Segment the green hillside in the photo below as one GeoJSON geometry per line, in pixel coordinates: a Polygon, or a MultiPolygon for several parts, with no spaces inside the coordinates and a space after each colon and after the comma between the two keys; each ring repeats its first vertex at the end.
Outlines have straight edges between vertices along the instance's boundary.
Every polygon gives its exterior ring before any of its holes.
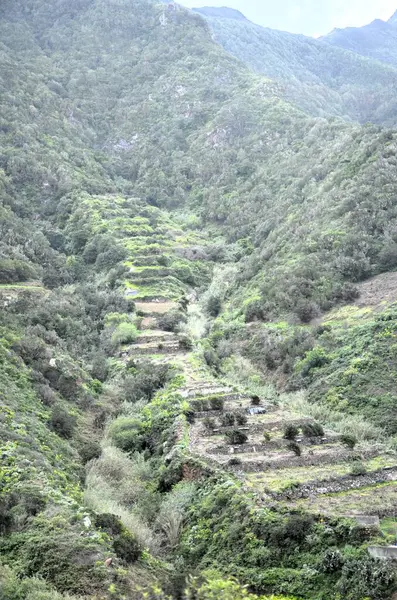
{"type": "Polygon", "coordinates": [[[395,125],[397,112],[394,100],[397,80],[397,73],[391,65],[380,64],[379,57],[361,52],[353,45],[339,43],[336,33],[319,40],[259,26],[247,20],[239,20],[222,12],[216,14],[207,9],[194,9],[206,17],[217,42],[234,56],[252,68],[255,72],[260,73],[280,83],[287,98],[309,114],[319,116],[338,116],[344,119],[362,122],[370,122],[386,125],[395,125]]]}
{"type": "Polygon", "coordinates": [[[395,67],[397,64],[397,43],[396,12],[387,22],[377,19],[369,24],[362,27],[349,27],[345,29],[336,29],[322,38],[323,41],[332,45],[350,50],[358,54],[384,63],[395,67]]]}
{"type": "MultiPolygon", "coordinates": [[[[336,316],[343,305],[357,300],[363,280],[396,268],[396,133],[380,127],[309,115],[276,80],[256,74],[214,42],[207,21],[175,4],[136,0],[27,0],[23,3],[6,0],[0,5],[0,401],[0,600],[255,600],[387,600],[397,588],[393,565],[370,558],[368,546],[390,543],[392,488],[380,496],[376,515],[390,519],[379,528],[360,525],[357,506],[344,510],[346,489],[357,494],[360,510],[372,513],[362,488],[394,482],[395,446],[394,391],[394,309],[382,304],[356,325],[336,316]],[[337,419],[347,408],[356,427],[354,442],[337,419]],[[343,498],[330,501],[327,486],[340,485],[343,498]],[[301,487],[309,482],[314,487],[308,503],[301,487]]],[[[393,71],[385,68],[375,81],[393,86],[393,71]]]]}

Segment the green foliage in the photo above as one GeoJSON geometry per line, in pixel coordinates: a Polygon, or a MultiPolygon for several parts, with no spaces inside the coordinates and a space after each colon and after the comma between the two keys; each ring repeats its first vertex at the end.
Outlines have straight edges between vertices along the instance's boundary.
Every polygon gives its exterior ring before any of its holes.
{"type": "Polygon", "coordinates": [[[58,592],[49,584],[44,580],[38,577],[26,578],[22,580],[8,567],[0,565],[0,578],[1,600],[77,600],[77,596],[64,595],[58,592]]]}
{"type": "Polygon", "coordinates": [[[99,541],[81,536],[81,522],[74,525],[64,517],[57,516],[52,518],[46,517],[36,517],[29,530],[14,534],[10,537],[3,539],[1,543],[1,551],[6,561],[11,563],[17,574],[24,577],[38,576],[44,578],[52,584],[60,591],[69,591],[73,593],[93,593],[101,588],[107,578],[106,570],[96,562],[102,558],[107,547],[102,547],[99,541]]]}
{"type": "Polygon", "coordinates": [[[140,556],[142,550],[138,542],[133,534],[124,529],[121,533],[116,536],[113,541],[113,546],[116,553],[122,560],[129,564],[136,562],[140,556]]]}
{"type": "Polygon", "coordinates": [[[364,122],[395,123],[395,104],[390,100],[396,87],[396,72],[391,66],[397,64],[395,32],[391,26],[380,32],[377,23],[360,29],[336,30],[324,38],[328,43],[299,35],[265,28],[244,19],[229,18],[225,13],[216,14],[205,9],[197,9],[205,14],[217,41],[229,52],[258,72],[275,81],[282,83],[287,97],[307,113],[321,116],[334,115],[364,122]],[[371,102],[365,101],[365,94],[371,89],[371,102]],[[369,59],[382,60],[388,64],[383,66],[369,59]]]}
{"type": "Polygon", "coordinates": [[[284,439],[290,440],[293,441],[298,436],[299,432],[299,428],[295,425],[291,423],[286,425],[285,424],[283,435],[284,439]]]}
{"type": "Polygon", "coordinates": [[[144,365],[140,365],[139,369],[131,368],[127,373],[123,381],[123,388],[125,397],[128,402],[134,403],[140,400],[149,401],[153,398],[154,394],[168,382],[172,377],[172,369],[167,365],[157,365],[149,361],[144,365]]]}
{"type": "Polygon", "coordinates": [[[323,437],[324,435],[324,430],[321,424],[320,424],[316,422],[310,422],[302,425],[302,432],[304,436],[310,438],[319,437],[323,437]]]}
{"type": "Polygon", "coordinates": [[[226,412],[227,413],[223,413],[220,418],[221,425],[224,427],[233,426],[235,422],[235,417],[234,413],[226,412]]]}
{"type": "Polygon", "coordinates": [[[366,474],[367,472],[367,468],[366,470],[365,464],[359,461],[355,461],[352,466],[350,472],[351,476],[361,476],[366,474]]]}
{"type": "Polygon", "coordinates": [[[52,430],[62,437],[68,439],[72,437],[76,424],[76,417],[68,412],[59,405],[55,405],[51,412],[50,425],[52,430]]]}
{"type": "Polygon", "coordinates": [[[358,441],[356,437],[354,435],[348,434],[343,434],[340,438],[341,443],[348,447],[350,449],[354,449],[358,441]]]}
{"type": "Polygon", "coordinates": [[[206,306],[206,310],[210,317],[217,317],[219,314],[222,308],[222,302],[220,297],[218,296],[210,296],[207,301],[206,306]]]}
{"type": "Polygon", "coordinates": [[[297,442],[291,441],[287,446],[287,448],[297,456],[301,456],[302,452],[301,448],[297,442]]]}
{"type": "Polygon", "coordinates": [[[138,332],[135,325],[132,323],[120,323],[115,330],[112,335],[111,341],[115,345],[125,344],[134,342],[138,336],[138,332]]]}
{"type": "Polygon", "coordinates": [[[229,444],[242,445],[247,442],[248,436],[243,432],[238,429],[232,429],[225,432],[225,437],[227,441],[229,444]]]}
{"type": "Polygon", "coordinates": [[[375,600],[381,600],[389,595],[394,588],[395,584],[395,575],[387,568],[387,564],[381,561],[372,561],[367,558],[356,559],[352,558],[347,560],[342,569],[342,576],[339,582],[338,587],[342,596],[348,600],[354,600],[359,597],[369,597],[375,600]]]}
{"type": "Polygon", "coordinates": [[[215,572],[209,575],[205,581],[199,580],[191,582],[186,592],[186,600],[219,600],[220,597],[224,600],[295,600],[291,597],[282,596],[257,596],[250,593],[247,589],[243,587],[236,581],[231,578],[229,579],[222,578],[215,572]]]}

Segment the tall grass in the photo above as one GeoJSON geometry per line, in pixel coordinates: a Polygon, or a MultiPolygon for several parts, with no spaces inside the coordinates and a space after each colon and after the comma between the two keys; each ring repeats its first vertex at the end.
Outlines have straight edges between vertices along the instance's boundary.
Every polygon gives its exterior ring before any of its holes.
{"type": "Polygon", "coordinates": [[[119,517],[123,523],[136,537],[142,546],[149,549],[153,554],[158,554],[160,546],[160,539],[151,528],[143,516],[142,506],[152,505],[155,509],[156,500],[145,486],[145,481],[149,481],[151,477],[150,468],[142,456],[138,455],[131,458],[113,446],[109,445],[104,447],[102,456],[91,464],[86,480],[85,503],[92,509],[99,513],[110,513],[119,517]]]}

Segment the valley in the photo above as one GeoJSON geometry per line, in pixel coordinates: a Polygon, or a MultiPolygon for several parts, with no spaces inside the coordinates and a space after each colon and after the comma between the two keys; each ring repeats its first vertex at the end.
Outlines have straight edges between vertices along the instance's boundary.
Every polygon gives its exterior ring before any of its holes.
{"type": "Polygon", "coordinates": [[[260,28],[232,10],[189,11],[175,3],[136,0],[27,0],[23,4],[5,0],[0,7],[0,457],[0,599],[9,600],[390,600],[397,589],[396,567],[382,555],[396,539],[397,426],[396,408],[397,347],[397,147],[394,66],[339,48],[338,44],[260,28]]]}

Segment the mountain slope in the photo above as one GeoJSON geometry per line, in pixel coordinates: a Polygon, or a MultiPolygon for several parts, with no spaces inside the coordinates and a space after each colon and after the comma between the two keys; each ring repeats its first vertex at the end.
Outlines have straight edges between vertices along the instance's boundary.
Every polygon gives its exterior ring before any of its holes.
{"type": "Polygon", "coordinates": [[[397,65],[397,39],[396,14],[394,14],[388,22],[378,19],[365,26],[357,28],[351,27],[344,29],[336,29],[326,36],[320,38],[326,43],[346,49],[366,57],[388,64],[395,66],[397,65]]]}
{"type": "Polygon", "coordinates": [[[254,70],[282,84],[287,98],[310,114],[323,116],[334,115],[363,122],[369,121],[391,125],[396,123],[397,111],[394,99],[396,93],[397,73],[392,69],[317,40],[303,36],[265,28],[254,24],[247,20],[237,20],[223,12],[215,13],[205,9],[195,9],[206,17],[216,39],[226,50],[247,64],[254,70]]]}
{"type": "MultiPolygon", "coordinates": [[[[289,315],[297,321],[354,296],[353,281],[394,266],[396,134],[348,122],[311,118],[287,101],[279,84],[252,73],[213,42],[206,21],[176,5],[140,0],[28,0],[22,4],[6,0],[0,5],[1,55],[1,197],[5,236],[1,238],[0,391],[5,410],[1,417],[2,467],[0,473],[1,556],[0,581],[6,600],[80,597],[133,600],[196,597],[211,600],[228,591],[232,600],[253,597],[230,577],[236,577],[264,600],[273,593],[315,600],[328,600],[330,596],[388,598],[394,589],[394,571],[369,559],[365,546],[377,542],[380,533],[328,515],[297,514],[250,492],[234,471],[222,468],[190,447],[196,410],[190,395],[219,416],[227,402],[240,402],[240,391],[212,392],[226,387],[208,367],[213,356],[207,339],[196,345],[188,326],[188,304],[208,287],[215,261],[227,277],[231,262],[237,277],[228,300],[239,322],[289,315]]],[[[212,323],[197,315],[198,329],[211,332],[212,323]]],[[[215,297],[212,315],[222,308],[215,297]]],[[[256,401],[246,389],[244,400],[256,401]]]]}

